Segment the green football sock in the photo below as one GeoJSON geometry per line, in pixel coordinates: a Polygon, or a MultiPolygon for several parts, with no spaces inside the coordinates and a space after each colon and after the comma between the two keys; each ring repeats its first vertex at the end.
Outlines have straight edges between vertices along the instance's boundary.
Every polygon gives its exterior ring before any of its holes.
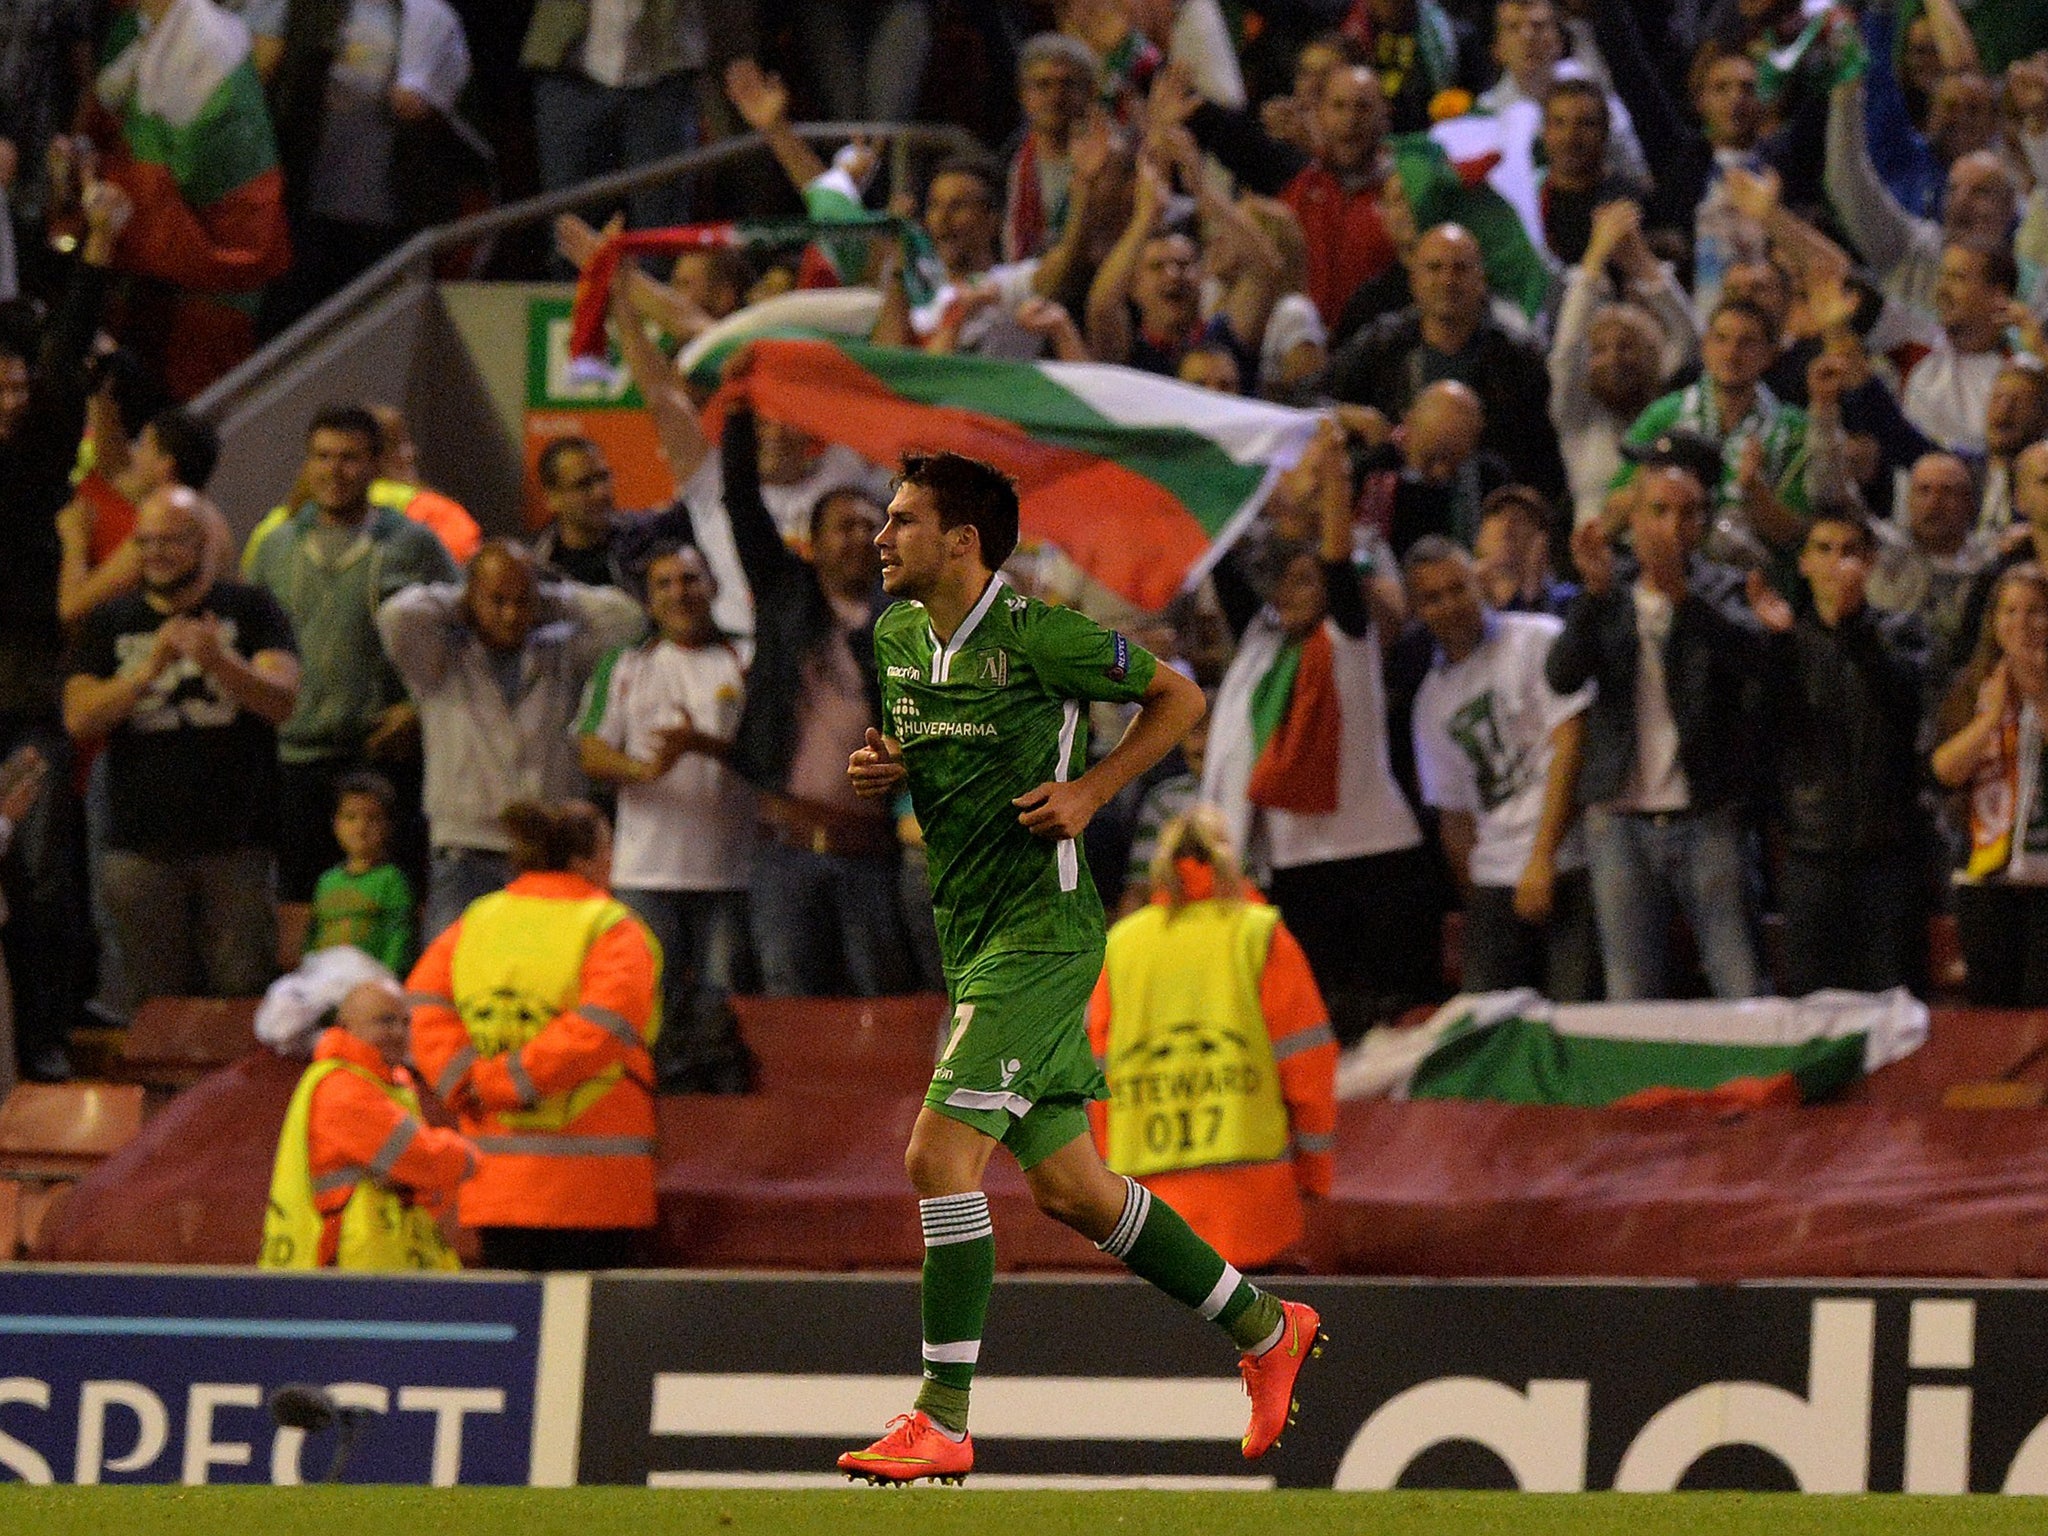
{"type": "Polygon", "coordinates": [[[979,1191],[920,1200],[920,1212],[926,1246],[921,1295],[923,1327],[923,1381],[915,1406],[935,1423],[958,1434],[966,1431],[969,1396],[994,1276],[995,1252],[986,1196],[979,1191]]]}
{"type": "Polygon", "coordinates": [[[1168,1205],[1129,1177],[1124,1211],[1110,1237],[1096,1246],[1127,1264],[1134,1273],[1219,1325],[1242,1351],[1258,1351],[1276,1335],[1283,1320],[1279,1301],[1258,1289],[1229,1264],[1168,1205]]]}

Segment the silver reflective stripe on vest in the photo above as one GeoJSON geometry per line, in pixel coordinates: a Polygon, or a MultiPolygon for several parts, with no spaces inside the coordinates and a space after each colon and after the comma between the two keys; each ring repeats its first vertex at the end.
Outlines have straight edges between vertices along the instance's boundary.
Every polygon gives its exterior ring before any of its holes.
{"type": "Polygon", "coordinates": [[[312,1187],[316,1196],[353,1186],[372,1176],[372,1171],[360,1165],[348,1165],[313,1179],[312,1187]]]}
{"type": "Polygon", "coordinates": [[[478,1061],[478,1054],[472,1046],[464,1045],[452,1058],[434,1085],[436,1093],[444,1099],[450,1096],[468,1071],[478,1061]]]}
{"type": "Polygon", "coordinates": [[[451,999],[443,995],[421,992],[406,992],[405,1001],[409,1007],[441,1007],[455,1012],[455,1005],[451,999]]]}
{"type": "Polygon", "coordinates": [[[1291,1139],[1294,1150],[1301,1153],[1330,1153],[1334,1151],[1337,1139],[1334,1134],[1321,1134],[1305,1133],[1296,1135],[1291,1139]]]}
{"type": "Polygon", "coordinates": [[[371,1160],[368,1171],[373,1177],[385,1178],[417,1136],[421,1128],[420,1123],[408,1114],[393,1130],[371,1160]]]}
{"type": "Polygon", "coordinates": [[[522,1106],[530,1109],[538,1103],[540,1096],[517,1051],[507,1052],[504,1058],[508,1075],[515,1089],[519,1093],[522,1106]]]}
{"type": "Polygon", "coordinates": [[[591,1004],[580,1004],[573,1012],[574,1016],[603,1029],[608,1034],[630,1048],[639,1048],[643,1043],[639,1033],[628,1020],[616,1012],[591,1004]]]}
{"type": "Polygon", "coordinates": [[[472,1138],[475,1145],[486,1154],[574,1157],[631,1156],[652,1156],[656,1147],[653,1138],[625,1136],[568,1136],[539,1134],[535,1135],[486,1135],[472,1138]]]}
{"type": "Polygon", "coordinates": [[[1304,1051],[1325,1045],[1337,1045],[1333,1030],[1327,1022],[1301,1031],[1273,1043],[1272,1052],[1276,1064],[1304,1051]]]}

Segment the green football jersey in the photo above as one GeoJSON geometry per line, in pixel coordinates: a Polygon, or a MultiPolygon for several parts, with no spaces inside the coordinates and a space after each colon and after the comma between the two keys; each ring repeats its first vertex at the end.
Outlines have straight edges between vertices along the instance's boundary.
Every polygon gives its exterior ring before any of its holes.
{"type": "Polygon", "coordinates": [[[1135,701],[1150,687],[1157,664],[1149,653],[1071,610],[1055,608],[1016,592],[998,575],[947,646],[941,646],[920,603],[897,602],[876,623],[875,650],[889,732],[903,747],[912,801],[925,838],[941,949],[949,974],[983,954],[1002,950],[1080,952],[1103,944],[1104,912],[1076,840],[1049,841],[1023,829],[1012,801],[1042,783],[1077,778],[1087,766],[1087,701],[1135,701]]]}

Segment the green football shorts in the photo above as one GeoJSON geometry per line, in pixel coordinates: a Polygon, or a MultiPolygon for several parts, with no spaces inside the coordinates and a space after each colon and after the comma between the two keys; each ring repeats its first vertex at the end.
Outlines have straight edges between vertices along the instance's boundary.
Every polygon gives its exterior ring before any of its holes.
{"type": "Polygon", "coordinates": [[[1102,968],[1103,950],[1099,947],[1080,953],[1001,952],[972,962],[953,981],[949,991],[955,1008],[946,1043],[924,1101],[938,1113],[971,1126],[1005,1145],[1026,1170],[1088,1131],[1085,1104],[1107,1096],[1107,1085],[1088,1044],[1085,1010],[1102,968]]]}

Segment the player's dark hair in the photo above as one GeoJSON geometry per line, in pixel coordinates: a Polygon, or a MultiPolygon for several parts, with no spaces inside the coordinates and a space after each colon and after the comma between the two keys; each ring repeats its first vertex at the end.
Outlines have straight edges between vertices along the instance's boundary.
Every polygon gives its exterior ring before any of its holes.
{"type": "Polygon", "coordinates": [[[978,533],[982,562],[990,572],[999,569],[1015,550],[1019,537],[1019,501],[1013,481],[992,466],[952,452],[905,455],[898,484],[921,487],[931,495],[943,530],[972,525],[978,533]]]}
{"type": "Polygon", "coordinates": [[[508,805],[499,818],[511,841],[507,859],[519,873],[565,871],[573,861],[593,855],[606,825],[604,815],[588,802],[578,800],[552,805],[525,799],[508,805]]]}
{"type": "Polygon", "coordinates": [[[324,431],[354,435],[365,440],[372,458],[381,456],[384,446],[383,432],[375,418],[367,409],[359,405],[331,404],[318,411],[310,421],[307,430],[308,442],[316,434],[324,431]]]}
{"type": "Polygon", "coordinates": [[[394,787],[384,775],[368,771],[357,771],[340,776],[334,783],[334,798],[337,811],[344,798],[353,795],[369,798],[377,803],[388,818],[395,816],[397,799],[394,787]]]}
{"type": "Polygon", "coordinates": [[[211,424],[181,407],[172,406],[159,412],[146,423],[160,450],[171,460],[178,483],[197,491],[204,491],[214,472],[221,452],[220,436],[211,424]]]}
{"type": "Polygon", "coordinates": [[[544,488],[554,489],[557,483],[559,464],[563,457],[571,453],[583,453],[595,456],[598,451],[594,441],[580,435],[565,435],[550,439],[541,450],[537,461],[536,472],[544,488]]]}

